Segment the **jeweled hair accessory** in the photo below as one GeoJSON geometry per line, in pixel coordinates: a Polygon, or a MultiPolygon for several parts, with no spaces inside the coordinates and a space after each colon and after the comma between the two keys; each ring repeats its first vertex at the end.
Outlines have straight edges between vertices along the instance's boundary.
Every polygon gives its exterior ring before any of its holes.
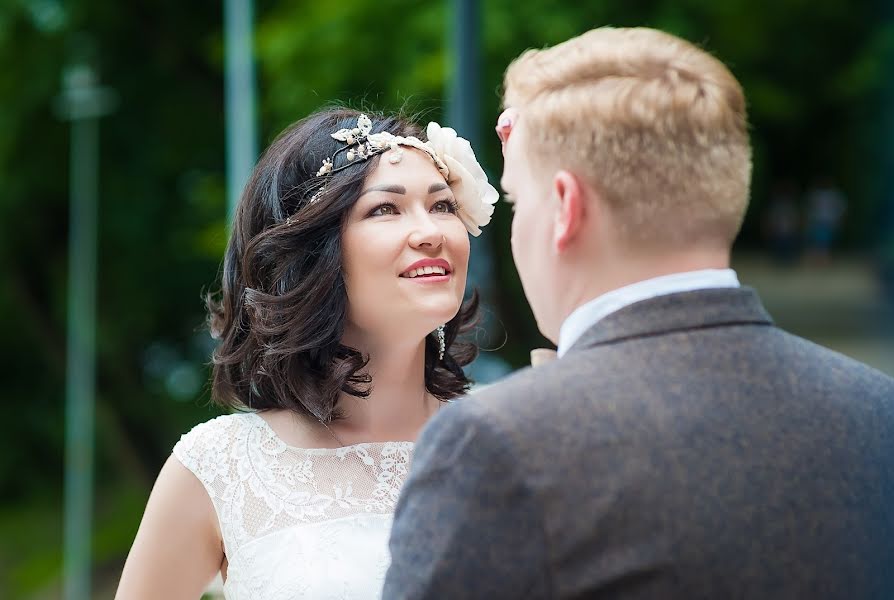
{"type": "MultiPolygon", "coordinates": [[[[458,215],[470,233],[477,237],[481,232],[480,227],[489,224],[499,193],[490,185],[467,140],[458,136],[454,130],[432,122],[427,127],[428,142],[424,142],[415,137],[396,136],[387,132],[371,133],[372,123],[367,115],[361,114],[354,128],[340,130],[331,134],[332,138],[345,144],[323,162],[315,176],[327,179],[333,174],[376,155],[391,151],[388,161],[394,165],[402,161],[403,153],[401,146],[414,148],[427,153],[454,193],[459,208],[458,215]],[[336,157],[344,152],[347,163],[334,167],[336,157]]],[[[325,189],[325,180],[310,201],[316,202],[325,189]]]]}
{"type": "Polygon", "coordinates": [[[362,160],[368,159],[371,154],[371,147],[367,140],[372,128],[372,122],[366,114],[360,114],[356,127],[349,129],[342,129],[330,135],[333,139],[343,142],[345,146],[336,151],[333,156],[325,159],[321,167],[316,174],[318,177],[332,174],[351,166],[355,158],[362,160]],[[346,153],[347,163],[337,168],[333,167],[335,158],[341,153],[346,153]]]}

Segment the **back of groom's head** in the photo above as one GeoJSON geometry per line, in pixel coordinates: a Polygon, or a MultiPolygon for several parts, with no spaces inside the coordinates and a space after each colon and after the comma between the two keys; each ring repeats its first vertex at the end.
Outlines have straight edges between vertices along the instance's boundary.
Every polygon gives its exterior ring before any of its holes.
{"type": "Polygon", "coordinates": [[[727,68],[710,54],[675,36],[647,28],[619,29],[601,27],[546,50],[528,50],[510,65],[505,76],[505,104],[517,111],[524,121],[526,153],[534,159],[574,173],[598,191],[614,215],[618,228],[616,241],[640,251],[652,248],[664,251],[700,245],[728,250],[738,232],[748,202],[751,166],[745,99],[740,85],[727,68]]]}

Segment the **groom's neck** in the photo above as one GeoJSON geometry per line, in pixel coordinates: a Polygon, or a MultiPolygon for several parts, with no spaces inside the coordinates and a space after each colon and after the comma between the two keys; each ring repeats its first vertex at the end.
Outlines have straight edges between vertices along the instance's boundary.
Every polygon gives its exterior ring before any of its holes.
{"type": "Polygon", "coordinates": [[[705,250],[683,252],[673,252],[663,255],[657,253],[617,257],[608,260],[587,262],[582,260],[579,265],[567,269],[568,275],[564,294],[568,301],[564,304],[561,322],[580,306],[604,294],[623,287],[665,275],[709,269],[725,269],[730,267],[729,251],[705,250]]]}

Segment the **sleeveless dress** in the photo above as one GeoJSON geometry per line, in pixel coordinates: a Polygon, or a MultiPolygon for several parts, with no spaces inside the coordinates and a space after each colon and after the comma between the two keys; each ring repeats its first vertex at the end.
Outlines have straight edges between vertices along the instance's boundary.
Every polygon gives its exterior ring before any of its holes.
{"type": "Polygon", "coordinates": [[[396,502],[408,472],[413,442],[362,443],[335,449],[302,449],[286,445],[260,416],[251,412],[219,417],[196,426],[175,445],[172,454],[200,480],[211,499],[220,525],[228,567],[223,596],[228,600],[293,600],[311,598],[318,600],[378,600],[390,560],[388,540],[396,502]]]}

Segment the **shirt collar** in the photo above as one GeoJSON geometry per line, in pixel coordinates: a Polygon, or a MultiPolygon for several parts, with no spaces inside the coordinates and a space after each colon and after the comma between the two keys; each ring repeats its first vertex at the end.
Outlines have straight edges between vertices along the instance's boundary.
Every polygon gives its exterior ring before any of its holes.
{"type": "Polygon", "coordinates": [[[631,284],[605,293],[579,307],[565,320],[560,329],[557,355],[561,358],[588,329],[607,316],[631,304],[663,295],[713,288],[734,288],[741,287],[736,272],[731,269],[707,269],[660,276],[631,284]]]}

